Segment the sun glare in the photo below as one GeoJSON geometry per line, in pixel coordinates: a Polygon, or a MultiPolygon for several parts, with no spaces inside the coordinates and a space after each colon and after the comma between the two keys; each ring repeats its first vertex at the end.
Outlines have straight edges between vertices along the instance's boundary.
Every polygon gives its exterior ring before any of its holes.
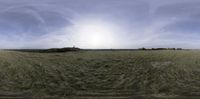
{"type": "Polygon", "coordinates": [[[91,48],[108,48],[112,46],[114,42],[114,36],[113,32],[114,33],[113,29],[109,25],[102,22],[94,21],[86,21],[88,22],[83,22],[77,27],[78,29],[78,40],[83,43],[85,44],[81,44],[86,46],[84,47],[91,48]]]}

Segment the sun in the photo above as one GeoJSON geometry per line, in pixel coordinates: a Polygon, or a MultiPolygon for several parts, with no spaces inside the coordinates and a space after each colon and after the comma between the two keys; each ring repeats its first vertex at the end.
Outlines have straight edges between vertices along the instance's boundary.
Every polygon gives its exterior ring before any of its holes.
{"type": "Polygon", "coordinates": [[[108,29],[100,24],[84,24],[86,25],[82,26],[81,31],[83,33],[83,37],[86,39],[84,41],[90,45],[92,47],[96,47],[94,48],[99,47],[100,47],[104,45],[107,40],[108,36],[107,38],[107,34],[111,33],[110,32],[108,29]]]}
{"type": "Polygon", "coordinates": [[[76,36],[78,40],[81,44],[82,47],[84,44],[84,47],[89,48],[111,48],[114,43],[114,31],[112,27],[111,29],[111,26],[101,21],[89,21],[85,22],[82,22],[78,24],[79,26],[77,28],[77,35],[79,36],[76,36]]]}

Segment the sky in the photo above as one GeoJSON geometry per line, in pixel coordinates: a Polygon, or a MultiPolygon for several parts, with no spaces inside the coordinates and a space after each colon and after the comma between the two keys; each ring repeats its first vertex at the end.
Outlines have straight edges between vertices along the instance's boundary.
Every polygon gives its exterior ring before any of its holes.
{"type": "Polygon", "coordinates": [[[0,0],[0,48],[4,49],[13,48],[55,48],[76,46],[82,48],[139,48],[143,47],[150,48],[166,47],[187,48],[200,48],[200,0],[0,0]]]}

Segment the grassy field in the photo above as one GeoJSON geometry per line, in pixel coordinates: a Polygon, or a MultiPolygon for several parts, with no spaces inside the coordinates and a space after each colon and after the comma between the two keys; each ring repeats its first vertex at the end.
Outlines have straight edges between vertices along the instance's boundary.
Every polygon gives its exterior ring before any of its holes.
{"type": "Polygon", "coordinates": [[[81,97],[106,96],[123,97],[130,96],[132,97],[146,95],[154,97],[165,97],[188,96],[196,96],[190,99],[199,99],[200,91],[200,51],[187,51],[183,50],[181,51],[81,51],[77,52],[55,53],[36,53],[26,52],[4,51],[0,51],[0,96],[5,97],[25,96],[42,97],[50,96],[54,97],[77,96],[81,97]]]}

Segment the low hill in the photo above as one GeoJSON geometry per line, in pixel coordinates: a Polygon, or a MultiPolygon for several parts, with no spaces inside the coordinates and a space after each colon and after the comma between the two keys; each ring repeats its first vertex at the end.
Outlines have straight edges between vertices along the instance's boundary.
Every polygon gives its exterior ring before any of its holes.
{"type": "Polygon", "coordinates": [[[4,51],[13,51],[26,52],[32,52],[45,53],[52,53],[65,52],[79,51],[82,49],[75,47],[65,47],[63,48],[57,48],[43,49],[4,49],[4,51]]]}
{"type": "Polygon", "coordinates": [[[200,93],[200,51],[173,51],[167,50],[169,51],[84,51],[61,53],[31,53],[27,52],[5,51],[0,51],[0,96],[47,96],[128,96],[147,95],[163,97],[164,96],[195,96],[199,97],[200,93]]]}

